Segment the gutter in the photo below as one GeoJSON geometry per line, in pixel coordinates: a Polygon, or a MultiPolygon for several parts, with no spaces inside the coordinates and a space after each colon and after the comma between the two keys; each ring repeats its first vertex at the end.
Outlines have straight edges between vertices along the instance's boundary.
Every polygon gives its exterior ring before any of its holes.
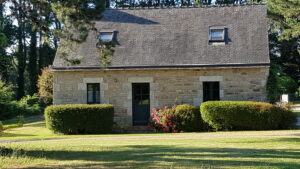
{"type": "Polygon", "coordinates": [[[106,68],[103,68],[99,66],[77,66],[61,67],[51,66],[52,71],[71,71],[100,70],[107,70],[105,71],[114,70],[156,70],[175,69],[207,69],[226,68],[255,68],[266,67],[270,67],[270,63],[253,63],[251,64],[223,64],[203,65],[164,65],[148,66],[144,65],[138,66],[110,66],[106,68]]]}

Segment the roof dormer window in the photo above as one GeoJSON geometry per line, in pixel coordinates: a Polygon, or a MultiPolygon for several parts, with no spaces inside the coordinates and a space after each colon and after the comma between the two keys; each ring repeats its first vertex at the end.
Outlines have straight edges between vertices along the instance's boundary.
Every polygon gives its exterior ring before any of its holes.
{"type": "Polygon", "coordinates": [[[112,42],[113,41],[114,33],[115,32],[100,32],[99,36],[99,40],[103,42],[112,42]]]}
{"type": "Polygon", "coordinates": [[[226,32],[226,28],[224,27],[217,26],[219,27],[210,27],[209,32],[209,42],[212,43],[218,43],[220,42],[223,43],[221,42],[225,43],[226,41],[226,36],[227,38],[226,32]]]}
{"type": "Polygon", "coordinates": [[[224,41],[224,29],[211,29],[210,32],[210,41],[224,41]]]}

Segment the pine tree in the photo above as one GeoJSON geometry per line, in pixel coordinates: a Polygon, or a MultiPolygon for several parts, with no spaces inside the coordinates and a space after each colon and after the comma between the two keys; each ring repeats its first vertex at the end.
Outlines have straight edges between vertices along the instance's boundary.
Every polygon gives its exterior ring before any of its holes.
{"type": "Polygon", "coordinates": [[[299,38],[300,34],[300,1],[298,0],[268,0],[268,16],[269,16],[276,27],[275,28],[280,30],[280,39],[283,40],[289,40],[295,38],[299,38]]]}
{"type": "Polygon", "coordinates": [[[271,54],[274,53],[280,56],[277,56],[277,63],[281,66],[283,70],[286,74],[294,79],[299,85],[300,83],[300,23],[300,0],[268,0],[268,15],[270,19],[270,24],[271,32],[276,38],[270,39],[270,43],[276,44],[276,48],[271,48],[271,54]],[[272,50],[276,49],[276,51],[272,50]]]}

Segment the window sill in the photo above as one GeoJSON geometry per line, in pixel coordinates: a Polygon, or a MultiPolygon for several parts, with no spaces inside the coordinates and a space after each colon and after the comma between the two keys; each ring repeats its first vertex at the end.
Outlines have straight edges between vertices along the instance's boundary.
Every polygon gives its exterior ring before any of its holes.
{"type": "Polygon", "coordinates": [[[223,41],[217,41],[219,42],[215,41],[210,41],[209,40],[208,45],[212,45],[216,46],[221,45],[225,45],[227,44],[223,41]]]}

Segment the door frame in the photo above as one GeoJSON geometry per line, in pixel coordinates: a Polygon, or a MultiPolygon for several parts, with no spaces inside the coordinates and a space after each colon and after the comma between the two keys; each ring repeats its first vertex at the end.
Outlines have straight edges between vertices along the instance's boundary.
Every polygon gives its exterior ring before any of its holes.
{"type": "Polygon", "coordinates": [[[132,76],[134,77],[128,77],[128,79],[127,83],[123,84],[123,88],[127,91],[127,99],[124,99],[124,106],[127,111],[127,115],[126,122],[127,125],[132,126],[133,122],[132,121],[133,117],[132,104],[132,83],[149,83],[150,87],[150,109],[158,105],[158,101],[156,99],[155,101],[154,95],[155,91],[154,91],[157,86],[157,84],[155,83],[153,83],[153,77],[146,76],[140,77],[136,77],[132,76]]]}
{"type": "Polygon", "coordinates": [[[148,104],[149,108],[148,106],[149,116],[150,119],[151,108],[150,106],[151,106],[150,90],[150,83],[146,82],[139,82],[137,83],[131,83],[132,91],[132,126],[145,126],[148,124],[142,125],[140,125],[134,124],[134,110],[135,112],[134,107],[134,92],[133,87],[134,89],[134,84],[145,84],[143,85],[147,84],[149,88],[148,91],[149,106],[148,104]]]}

